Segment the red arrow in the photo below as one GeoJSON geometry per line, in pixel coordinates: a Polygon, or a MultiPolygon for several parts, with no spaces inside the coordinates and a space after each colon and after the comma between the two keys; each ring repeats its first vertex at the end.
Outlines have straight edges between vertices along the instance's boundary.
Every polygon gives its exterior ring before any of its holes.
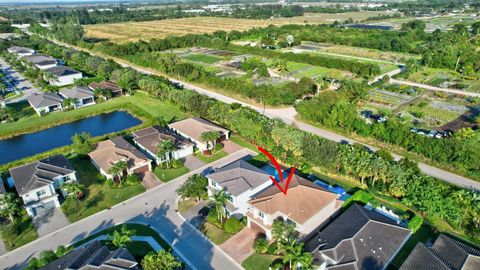
{"type": "Polygon", "coordinates": [[[271,160],[277,171],[279,176],[279,181],[275,181],[277,180],[273,177],[271,175],[270,178],[277,187],[286,195],[290,182],[295,170],[295,167],[292,167],[289,174],[284,188],[278,183],[283,181],[284,180],[282,171],[278,163],[274,157],[267,151],[261,147],[259,146],[258,145],[258,150],[262,152],[264,154],[271,160]]]}

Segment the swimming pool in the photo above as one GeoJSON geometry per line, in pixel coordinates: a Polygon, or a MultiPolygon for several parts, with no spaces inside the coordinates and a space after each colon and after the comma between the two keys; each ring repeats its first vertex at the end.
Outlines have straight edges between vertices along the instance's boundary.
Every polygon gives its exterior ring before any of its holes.
{"type": "MultiPolygon", "coordinates": [[[[265,171],[268,174],[272,176],[274,176],[277,181],[279,180],[279,177],[277,169],[274,166],[270,165],[266,165],[260,168],[265,171]]],[[[287,177],[290,172],[290,169],[286,169],[288,170],[282,171],[282,175],[285,179],[287,177]]]]}

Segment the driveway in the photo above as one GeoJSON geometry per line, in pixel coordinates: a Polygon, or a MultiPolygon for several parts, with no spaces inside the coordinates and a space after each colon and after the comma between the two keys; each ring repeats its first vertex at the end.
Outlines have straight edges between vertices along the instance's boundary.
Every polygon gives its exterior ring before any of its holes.
{"type": "Polygon", "coordinates": [[[194,226],[198,228],[199,226],[203,224],[207,217],[209,210],[207,205],[211,202],[208,200],[203,200],[184,213],[182,213],[182,216],[194,226]]]}
{"type": "Polygon", "coordinates": [[[23,91],[24,95],[22,97],[10,100],[8,100],[8,103],[12,103],[24,100],[27,97],[33,93],[38,91],[34,86],[19,73],[12,68],[4,59],[0,58],[0,67],[5,75],[7,80],[8,79],[13,82],[13,88],[23,91]]]}
{"type": "Polygon", "coordinates": [[[205,165],[205,163],[199,160],[199,159],[192,155],[190,155],[184,158],[184,166],[185,166],[191,170],[191,171],[199,168],[205,165]]]}
{"type": "Polygon", "coordinates": [[[64,228],[70,224],[68,220],[60,208],[53,208],[39,209],[37,206],[37,214],[33,219],[33,223],[36,228],[39,237],[45,236],[51,233],[64,228]]]}
{"type": "Polygon", "coordinates": [[[242,149],[243,147],[231,141],[226,141],[222,142],[224,147],[223,148],[224,151],[229,154],[236,152],[242,149]]]}
{"type": "Polygon", "coordinates": [[[147,190],[155,187],[160,185],[161,184],[160,180],[156,177],[154,173],[150,171],[148,171],[141,175],[140,174],[140,178],[142,182],[142,183],[147,190]]]}
{"type": "Polygon", "coordinates": [[[221,245],[220,247],[228,254],[238,263],[240,264],[246,259],[254,252],[253,245],[258,236],[259,232],[251,228],[246,227],[233,236],[221,245]]]}
{"type": "Polygon", "coordinates": [[[184,175],[174,180],[156,187],[128,200],[72,224],[57,231],[10,252],[0,257],[1,267],[9,269],[22,269],[32,257],[37,256],[44,250],[54,250],[60,245],[68,245],[111,226],[128,222],[147,224],[160,234],[182,259],[193,269],[221,269],[236,270],[242,268],[220,248],[213,243],[175,211],[177,198],[175,190],[193,174],[201,172],[211,166],[219,167],[232,162],[245,156],[255,154],[251,150],[244,149],[184,175]]]}

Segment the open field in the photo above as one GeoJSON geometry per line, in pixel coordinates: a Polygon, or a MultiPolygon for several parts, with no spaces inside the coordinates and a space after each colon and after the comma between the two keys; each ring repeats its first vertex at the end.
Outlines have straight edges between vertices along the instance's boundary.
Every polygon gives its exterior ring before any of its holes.
{"type": "Polygon", "coordinates": [[[176,36],[190,34],[212,33],[219,30],[229,31],[236,30],[242,31],[257,27],[266,27],[271,24],[275,25],[296,24],[313,24],[332,23],[337,20],[343,21],[349,18],[356,20],[362,20],[382,13],[379,12],[373,12],[364,11],[360,12],[354,12],[335,14],[314,13],[299,17],[285,18],[277,18],[266,20],[256,20],[213,17],[196,17],[176,19],[171,19],[143,22],[134,22],[107,24],[85,25],[86,36],[92,38],[107,39],[111,41],[120,43],[124,42],[140,40],[149,40],[153,38],[160,39],[169,36],[176,36]]]}
{"type": "Polygon", "coordinates": [[[430,68],[426,67],[416,72],[411,74],[408,79],[415,82],[422,83],[438,87],[459,89],[471,92],[480,92],[480,85],[479,78],[464,76],[457,72],[453,70],[446,69],[430,68]]]}
{"type": "MultiPolygon", "coordinates": [[[[443,30],[441,31],[451,30],[453,25],[459,23],[463,23],[469,25],[479,19],[473,15],[467,14],[456,14],[452,15],[448,15],[442,16],[443,15],[424,17],[416,17],[415,19],[423,20],[426,24],[426,32],[432,32],[438,29],[443,30]]],[[[411,16],[404,18],[396,18],[390,19],[383,21],[379,21],[370,24],[387,25],[392,26],[396,29],[400,28],[402,24],[412,20],[411,16]]]]}

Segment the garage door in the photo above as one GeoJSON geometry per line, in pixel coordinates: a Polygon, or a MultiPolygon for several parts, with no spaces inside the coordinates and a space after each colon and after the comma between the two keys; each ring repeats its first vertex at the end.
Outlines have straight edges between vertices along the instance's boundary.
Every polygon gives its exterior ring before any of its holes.
{"type": "Polygon", "coordinates": [[[41,216],[45,214],[50,210],[55,208],[55,203],[54,201],[50,201],[43,204],[34,208],[34,212],[36,216],[37,215],[41,216]]]}
{"type": "Polygon", "coordinates": [[[257,224],[255,222],[251,221],[250,223],[250,227],[254,230],[258,232],[256,233],[264,234],[265,236],[265,230],[257,224]]]}
{"type": "Polygon", "coordinates": [[[134,170],[135,173],[138,174],[142,174],[148,171],[149,171],[149,169],[148,165],[147,165],[140,167],[134,170]]]}

